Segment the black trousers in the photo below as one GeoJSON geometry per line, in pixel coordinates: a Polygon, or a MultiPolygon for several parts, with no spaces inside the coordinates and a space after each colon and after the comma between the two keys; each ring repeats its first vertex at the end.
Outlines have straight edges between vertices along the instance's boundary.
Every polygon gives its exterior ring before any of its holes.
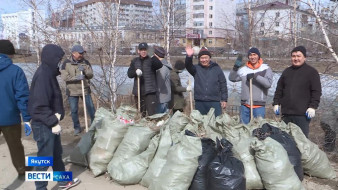
{"type": "Polygon", "coordinates": [[[13,164],[19,174],[25,174],[25,159],[24,148],[22,144],[21,137],[21,124],[15,124],[17,125],[5,126],[0,126],[0,133],[2,132],[5,139],[7,143],[10,153],[12,161],[13,164]]]}
{"type": "Polygon", "coordinates": [[[282,119],[286,124],[290,122],[291,122],[295,124],[300,127],[305,136],[308,138],[309,132],[309,126],[311,119],[306,119],[308,118],[304,115],[305,116],[291,115],[284,115],[283,114],[282,119]]]}
{"type": "MultiPolygon", "coordinates": [[[[148,115],[149,116],[153,115],[157,113],[158,100],[157,99],[156,93],[149,93],[151,94],[141,95],[140,100],[142,117],[144,117],[148,115]]],[[[135,96],[135,100],[137,103],[137,107],[138,105],[138,98],[139,97],[135,96]]]]}

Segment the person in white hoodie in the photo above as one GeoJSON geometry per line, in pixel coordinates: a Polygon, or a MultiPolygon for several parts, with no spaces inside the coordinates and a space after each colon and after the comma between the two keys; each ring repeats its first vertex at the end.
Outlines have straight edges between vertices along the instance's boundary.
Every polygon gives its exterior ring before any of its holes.
{"type": "Polygon", "coordinates": [[[154,49],[154,56],[155,56],[162,62],[163,66],[163,67],[157,70],[156,73],[157,91],[157,95],[159,103],[157,109],[157,113],[164,113],[168,112],[168,105],[171,100],[171,90],[170,73],[172,69],[172,67],[170,63],[168,63],[166,59],[164,59],[166,53],[163,47],[155,46],[154,49]]]}

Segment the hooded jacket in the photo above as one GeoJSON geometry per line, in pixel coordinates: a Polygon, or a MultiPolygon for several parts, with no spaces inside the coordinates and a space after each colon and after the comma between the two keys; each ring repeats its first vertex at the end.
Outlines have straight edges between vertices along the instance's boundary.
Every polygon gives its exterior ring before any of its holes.
{"type": "Polygon", "coordinates": [[[244,104],[250,105],[250,82],[251,81],[247,80],[247,75],[251,73],[255,73],[255,76],[252,81],[252,87],[253,105],[258,106],[265,106],[268,92],[268,90],[271,86],[273,81],[273,73],[269,66],[268,65],[264,63],[262,59],[260,59],[258,65],[254,69],[250,62],[247,63],[246,66],[240,68],[237,72],[233,70],[231,72],[230,70],[229,79],[230,81],[235,82],[241,81],[241,103],[244,104]]]}
{"type": "Polygon", "coordinates": [[[224,74],[222,70],[217,63],[210,61],[210,67],[203,67],[200,63],[195,66],[192,62],[192,57],[187,56],[185,61],[185,65],[187,70],[193,76],[195,81],[194,84],[194,99],[200,101],[223,101],[227,102],[228,96],[227,87],[227,83],[224,74]]]}
{"type": "Polygon", "coordinates": [[[27,109],[27,105],[29,94],[29,88],[27,80],[25,75],[22,69],[16,65],[13,64],[11,59],[5,54],[0,54],[0,115],[0,126],[4,126],[20,124],[21,122],[20,112],[24,122],[29,122],[31,118],[28,113],[27,109]]]}
{"type": "Polygon", "coordinates": [[[157,85],[158,90],[157,91],[158,95],[159,103],[168,103],[171,99],[171,90],[170,73],[172,69],[172,68],[171,64],[166,61],[168,60],[162,59],[161,61],[163,65],[162,68],[161,68],[156,71],[157,85]]]}
{"type": "Polygon", "coordinates": [[[32,123],[41,124],[52,127],[58,124],[58,120],[54,113],[60,113],[63,120],[64,114],[63,101],[61,91],[56,77],[60,74],[58,64],[61,60],[64,55],[64,51],[58,46],[53,44],[48,44],[42,49],[41,58],[41,64],[38,68],[33,77],[31,86],[29,99],[28,104],[28,109],[29,113],[32,117],[32,123]]]}

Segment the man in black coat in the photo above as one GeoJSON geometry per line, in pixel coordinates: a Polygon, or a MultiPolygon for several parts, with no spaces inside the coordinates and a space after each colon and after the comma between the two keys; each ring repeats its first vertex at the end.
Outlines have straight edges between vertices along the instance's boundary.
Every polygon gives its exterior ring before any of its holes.
{"type": "MultiPolygon", "coordinates": [[[[64,116],[64,112],[62,94],[56,77],[60,75],[59,68],[61,59],[64,55],[64,51],[59,46],[51,44],[47,44],[42,50],[41,57],[41,64],[35,73],[32,80],[28,104],[28,111],[32,118],[31,123],[35,142],[37,142],[38,150],[37,157],[53,157],[53,171],[65,171],[65,167],[62,158],[62,148],[60,134],[61,130],[60,121],[64,116]]],[[[76,185],[81,181],[76,178],[71,181],[59,182],[59,187],[62,189],[68,189],[76,185]]],[[[36,181],[35,184],[37,190],[47,190],[48,181],[36,181]]],[[[38,171],[47,171],[49,166],[40,166],[35,168],[38,171]]]]}
{"type": "Polygon", "coordinates": [[[291,53],[292,65],[283,71],[282,75],[278,81],[274,97],[274,102],[273,102],[275,114],[279,115],[281,110],[282,114],[282,118],[285,123],[289,123],[290,122],[294,123],[300,127],[307,138],[309,134],[309,125],[311,118],[315,117],[315,111],[318,107],[320,102],[321,92],[321,86],[320,77],[318,71],[306,63],[306,49],[302,46],[298,46],[293,49],[291,53]]]}
{"type": "Polygon", "coordinates": [[[156,70],[160,69],[163,65],[161,61],[154,55],[151,59],[148,55],[147,51],[148,47],[147,43],[140,43],[138,47],[138,51],[139,57],[132,59],[131,63],[127,73],[129,78],[134,78],[133,95],[134,93],[136,102],[138,102],[138,94],[137,90],[138,90],[137,78],[139,77],[140,81],[140,103],[141,111],[143,118],[148,112],[148,116],[153,115],[157,113],[157,109],[158,103],[156,92],[157,92],[156,75],[156,70]]]}

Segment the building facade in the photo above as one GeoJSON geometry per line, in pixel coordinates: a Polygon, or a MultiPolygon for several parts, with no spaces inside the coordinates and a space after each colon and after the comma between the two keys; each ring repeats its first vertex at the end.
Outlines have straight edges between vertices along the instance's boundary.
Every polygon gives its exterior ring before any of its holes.
{"type": "Polygon", "coordinates": [[[45,11],[41,10],[34,11],[33,9],[29,9],[26,11],[22,11],[14,13],[6,14],[2,14],[1,17],[3,25],[3,38],[11,40],[16,49],[20,49],[31,50],[33,45],[39,44],[39,41],[42,41],[44,36],[43,31],[45,31],[46,27],[45,21],[46,17],[45,15],[45,11]]]}
{"type": "Polygon", "coordinates": [[[191,44],[194,46],[202,46],[220,48],[228,48],[233,45],[232,41],[234,38],[235,32],[236,6],[236,2],[232,0],[227,1],[227,6],[224,6],[224,0],[187,0],[186,3],[186,32],[187,44],[191,44]]]}

